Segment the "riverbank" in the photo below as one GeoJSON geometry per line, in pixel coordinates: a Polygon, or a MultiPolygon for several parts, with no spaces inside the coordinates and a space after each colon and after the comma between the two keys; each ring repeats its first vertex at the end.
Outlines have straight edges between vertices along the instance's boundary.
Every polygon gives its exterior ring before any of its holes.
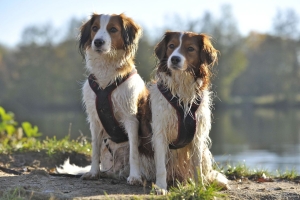
{"type": "MultiPolygon", "coordinates": [[[[70,162],[79,165],[84,166],[90,164],[90,157],[86,155],[73,152],[55,153],[50,156],[44,151],[38,152],[17,152],[9,154],[0,154],[0,166],[2,166],[2,170],[0,170],[0,199],[95,199],[173,199],[168,196],[156,196],[151,194],[152,188],[152,183],[147,183],[143,186],[131,186],[127,184],[125,180],[116,180],[104,178],[94,181],[84,181],[78,178],[70,177],[52,176],[55,167],[63,162],[66,158],[70,158],[70,162]],[[3,168],[11,170],[12,171],[3,171],[3,168]],[[19,174],[14,174],[14,172],[19,172],[19,174]]],[[[280,177],[271,177],[268,172],[248,170],[246,166],[238,166],[227,169],[226,174],[230,181],[231,190],[215,192],[221,194],[222,198],[233,199],[300,199],[300,177],[291,171],[288,173],[282,173],[280,177]]]]}

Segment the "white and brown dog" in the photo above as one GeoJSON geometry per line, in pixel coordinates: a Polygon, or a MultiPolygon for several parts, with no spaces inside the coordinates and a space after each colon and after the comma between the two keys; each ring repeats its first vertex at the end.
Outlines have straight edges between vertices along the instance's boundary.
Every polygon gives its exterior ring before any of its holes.
{"type": "Polygon", "coordinates": [[[210,183],[215,181],[221,186],[225,188],[229,188],[226,177],[214,170],[212,164],[212,156],[209,147],[210,140],[209,136],[209,132],[211,128],[211,104],[210,79],[211,73],[210,69],[217,60],[218,51],[213,47],[208,36],[203,34],[198,34],[190,32],[166,32],[163,38],[155,48],[155,54],[159,61],[157,67],[156,82],[150,85],[150,97],[152,116],[152,129],[153,133],[152,140],[154,151],[154,155],[156,170],[156,185],[164,191],[167,191],[167,182],[174,182],[176,180],[185,181],[189,178],[197,178],[199,171],[201,175],[200,179],[205,183],[210,183]]]}
{"type": "Polygon", "coordinates": [[[144,82],[141,77],[137,74],[134,63],[134,58],[138,45],[138,41],[141,35],[141,28],[134,21],[123,14],[117,15],[93,14],[91,18],[80,29],[79,48],[85,59],[86,63],[86,69],[90,75],[84,84],[82,89],[83,95],[83,102],[85,106],[92,137],[92,162],[90,171],[86,173],[81,177],[84,179],[98,179],[100,172],[104,171],[108,174],[120,176],[128,176],[128,159],[130,166],[130,171],[127,180],[129,184],[142,183],[139,163],[138,140],[138,136],[139,122],[137,118],[138,109],[147,91],[144,82]]]}

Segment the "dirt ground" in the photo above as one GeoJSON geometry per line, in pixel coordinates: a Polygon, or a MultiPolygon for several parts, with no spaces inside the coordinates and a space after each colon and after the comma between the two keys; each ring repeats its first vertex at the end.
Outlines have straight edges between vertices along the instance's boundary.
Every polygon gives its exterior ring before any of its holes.
{"type": "MultiPolygon", "coordinates": [[[[151,192],[151,183],[147,183],[143,186],[131,186],[127,184],[125,180],[116,180],[104,178],[94,181],[81,180],[75,177],[65,177],[49,175],[55,167],[63,163],[64,159],[70,158],[70,162],[80,166],[85,166],[90,164],[90,158],[81,154],[71,153],[66,153],[56,154],[50,157],[44,152],[29,152],[27,153],[16,153],[12,155],[0,155],[0,199],[10,199],[9,195],[14,192],[26,199],[115,199],[131,199],[133,195],[141,195],[139,199],[151,199],[150,190],[151,192]],[[20,176],[12,173],[17,171],[22,173],[20,176]],[[10,171],[6,169],[15,170],[10,171]]],[[[271,182],[263,182],[259,183],[255,181],[246,180],[230,181],[231,190],[227,191],[222,191],[231,199],[300,199],[300,181],[293,182],[278,180],[271,182]]]]}

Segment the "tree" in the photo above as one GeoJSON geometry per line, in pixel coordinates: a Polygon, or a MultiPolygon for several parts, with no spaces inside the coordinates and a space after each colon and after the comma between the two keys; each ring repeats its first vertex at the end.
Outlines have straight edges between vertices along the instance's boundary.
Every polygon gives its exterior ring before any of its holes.
{"type": "Polygon", "coordinates": [[[201,32],[205,32],[212,36],[215,42],[215,46],[220,52],[220,57],[219,62],[217,68],[217,77],[213,83],[217,86],[215,88],[220,99],[225,102],[231,102],[231,97],[232,85],[235,79],[244,71],[247,66],[248,60],[247,60],[243,46],[244,41],[241,36],[237,27],[235,18],[233,17],[230,5],[223,5],[221,8],[221,15],[220,19],[214,20],[210,14],[206,13],[203,17],[201,21],[202,26],[201,32]]]}
{"type": "Polygon", "coordinates": [[[145,81],[149,81],[151,79],[151,75],[155,67],[154,47],[155,46],[151,43],[147,34],[144,34],[142,38],[140,39],[139,44],[138,50],[137,52],[135,61],[138,71],[141,76],[145,81]]]}
{"type": "Polygon", "coordinates": [[[288,9],[284,11],[278,9],[275,17],[273,20],[273,31],[274,35],[285,38],[297,38],[300,36],[299,31],[299,18],[295,11],[292,9],[288,9]]]}
{"type": "Polygon", "coordinates": [[[26,28],[24,30],[21,37],[21,45],[28,45],[33,43],[41,45],[54,43],[53,42],[55,37],[56,39],[57,37],[57,30],[56,32],[51,24],[46,24],[42,26],[34,26],[36,25],[29,26],[26,28]]]}

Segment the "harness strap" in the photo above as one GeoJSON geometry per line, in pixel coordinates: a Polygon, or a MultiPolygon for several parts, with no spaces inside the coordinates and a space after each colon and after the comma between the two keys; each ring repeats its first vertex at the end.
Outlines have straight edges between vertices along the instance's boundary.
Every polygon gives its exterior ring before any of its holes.
{"type": "Polygon", "coordinates": [[[92,90],[95,92],[96,96],[95,105],[96,103],[96,109],[100,120],[105,130],[111,138],[110,138],[113,142],[118,143],[128,141],[128,138],[126,133],[124,129],[115,118],[113,110],[113,104],[111,99],[111,95],[114,90],[133,75],[137,73],[136,69],[133,69],[133,70],[121,79],[121,78],[115,79],[117,80],[105,88],[103,89],[100,88],[96,78],[94,74],[90,74],[88,78],[89,84],[92,90]]]}
{"type": "Polygon", "coordinates": [[[172,106],[176,111],[176,112],[178,119],[178,134],[177,139],[169,144],[169,148],[172,149],[178,149],[183,147],[190,143],[192,141],[196,131],[196,128],[197,124],[195,118],[195,113],[199,106],[200,106],[201,100],[197,100],[195,101],[197,102],[192,104],[190,110],[190,114],[184,116],[183,106],[182,102],[179,102],[179,98],[177,96],[173,96],[169,89],[165,88],[165,86],[161,84],[157,84],[158,88],[165,98],[172,106]]]}

